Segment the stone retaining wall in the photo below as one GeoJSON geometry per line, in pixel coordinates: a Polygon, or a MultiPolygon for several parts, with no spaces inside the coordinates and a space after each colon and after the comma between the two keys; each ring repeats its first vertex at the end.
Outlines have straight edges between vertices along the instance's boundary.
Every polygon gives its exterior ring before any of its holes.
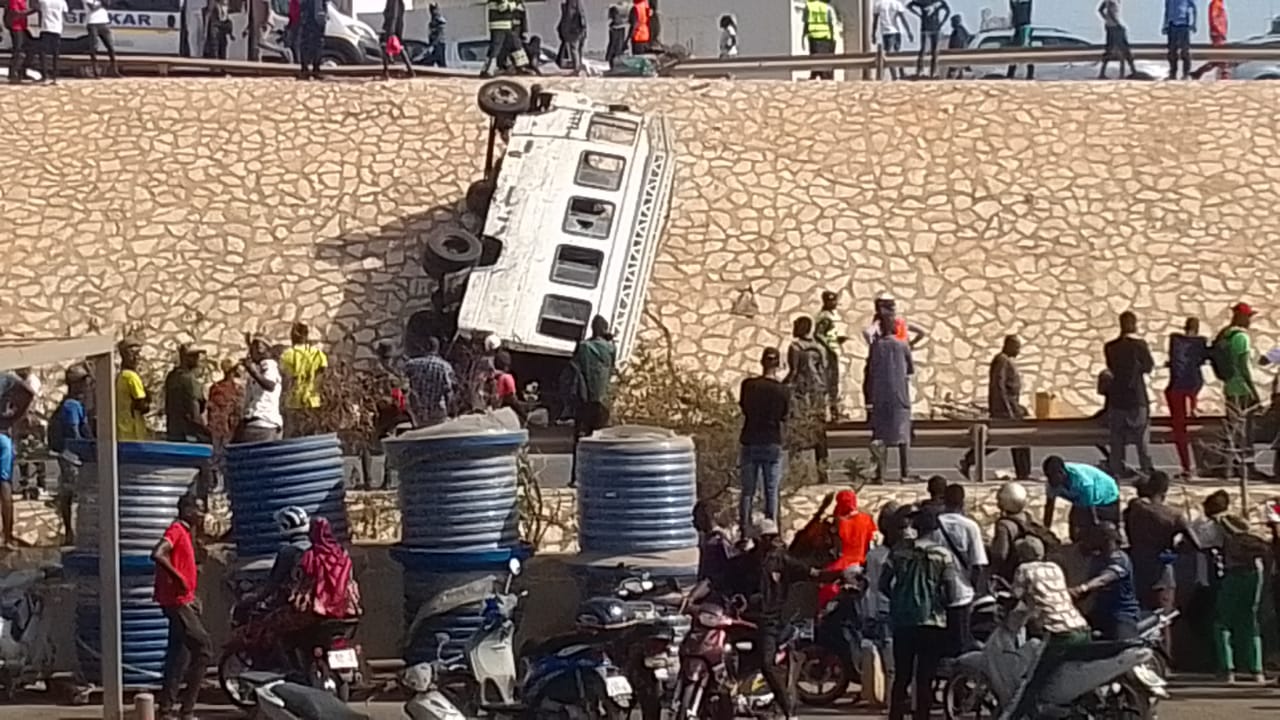
{"type": "MultiPolygon", "coordinates": [[[[571,83],[598,97],[671,117],[678,157],[670,221],[654,270],[643,337],[654,342],[666,327],[680,363],[732,385],[754,366],[761,345],[784,343],[793,315],[812,312],[821,289],[840,289],[851,330],[866,322],[871,297],[890,288],[908,317],[932,329],[931,341],[918,353],[917,410],[949,395],[959,400],[984,398],[986,363],[1009,331],[1023,335],[1026,391],[1051,391],[1082,412],[1097,406],[1091,388],[1118,311],[1134,308],[1156,350],[1184,315],[1199,315],[1210,332],[1226,320],[1226,306],[1242,298],[1262,307],[1257,345],[1268,348],[1276,338],[1268,302],[1280,277],[1277,151],[1280,87],[1265,83],[820,83],[594,80],[571,83]]],[[[283,341],[291,320],[313,322],[335,353],[371,358],[373,341],[398,338],[409,315],[427,303],[418,265],[422,233],[456,217],[457,203],[483,162],[484,121],[474,106],[475,81],[436,79],[394,83],[184,79],[133,80],[0,89],[0,124],[22,129],[21,150],[0,157],[0,242],[6,253],[0,273],[7,299],[0,311],[6,335],[43,336],[140,325],[146,329],[156,378],[178,343],[194,335],[221,354],[240,351],[242,331],[261,327],[283,341]]],[[[848,345],[847,404],[856,408],[863,343],[848,345]]]]}

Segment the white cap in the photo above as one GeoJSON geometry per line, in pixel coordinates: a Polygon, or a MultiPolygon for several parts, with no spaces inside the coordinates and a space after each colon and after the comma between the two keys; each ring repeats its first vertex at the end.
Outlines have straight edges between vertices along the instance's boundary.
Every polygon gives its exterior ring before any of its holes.
{"type": "Polygon", "coordinates": [[[893,302],[896,300],[891,293],[887,291],[885,291],[878,294],[876,298],[876,302],[893,302]]]}
{"type": "Polygon", "coordinates": [[[484,347],[486,351],[491,352],[498,350],[501,346],[501,341],[499,337],[491,334],[485,337],[484,342],[484,347]]]}

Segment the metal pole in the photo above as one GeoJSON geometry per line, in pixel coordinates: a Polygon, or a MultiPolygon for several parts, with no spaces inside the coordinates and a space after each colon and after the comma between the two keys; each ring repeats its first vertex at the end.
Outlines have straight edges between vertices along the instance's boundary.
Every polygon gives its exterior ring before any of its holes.
{"type": "Polygon", "coordinates": [[[258,4],[259,0],[248,0],[248,6],[247,10],[249,34],[248,33],[247,56],[248,61],[256,62],[260,60],[259,31],[259,25],[263,20],[257,17],[258,4]]]}
{"type": "Polygon", "coordinates": [[[124,716],[121,645],[120,554],[118,527],[118,494],[116,430],[114,420],[115,396],[115,360],[111,353],[90,357],[96,386],[95,401],[97,418],[96,425],[98,482],[99,546],[101,661],[103,688],[103,720],[122,720],[124,716]]]}

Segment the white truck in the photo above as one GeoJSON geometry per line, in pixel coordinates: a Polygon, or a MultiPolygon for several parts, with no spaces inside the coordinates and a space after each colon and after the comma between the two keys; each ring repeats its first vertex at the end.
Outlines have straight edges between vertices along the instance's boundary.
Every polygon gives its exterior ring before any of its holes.
{"type": "Polygon", "coordinates": [[[516,376],[552,388],[577,343],[586,337],[594,315],[609,320],[623,362],[633,348],[642,313],[648,281],[667,214],[674,174],[671,137],[664,118],[632,112],[627,106],[604,104],[578,93],[530,88],[510,80],[493,80],[480,87],[478,105],[491,119],[485,177],[473,183],[467,194],[466,209],[477,218],[478,235],[461,226],[448,226],[425,239],[422,267],[438,284],[429,308],[419,310],[416,327],[438,335],[466,338],[495,335],[511,353],[516,376]],[[496,158],[500,142],[506,146],[501,159],[496,158]]]}

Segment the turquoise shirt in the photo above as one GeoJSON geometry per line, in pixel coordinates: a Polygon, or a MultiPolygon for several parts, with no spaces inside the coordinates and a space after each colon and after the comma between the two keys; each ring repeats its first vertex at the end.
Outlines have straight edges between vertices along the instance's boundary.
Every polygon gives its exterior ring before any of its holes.
{"type": "Polygon", "coordinates": [[[1069,483],[1064,487],[1058,487],[1051,489],[1055,496],[1066,500],[1075,506],[1088,507],[1097,507],[1118,503],[1120,496],[1117,483],[1108,473],[1092,465],[1077,463],[1064,463],[1069,483]]]}

